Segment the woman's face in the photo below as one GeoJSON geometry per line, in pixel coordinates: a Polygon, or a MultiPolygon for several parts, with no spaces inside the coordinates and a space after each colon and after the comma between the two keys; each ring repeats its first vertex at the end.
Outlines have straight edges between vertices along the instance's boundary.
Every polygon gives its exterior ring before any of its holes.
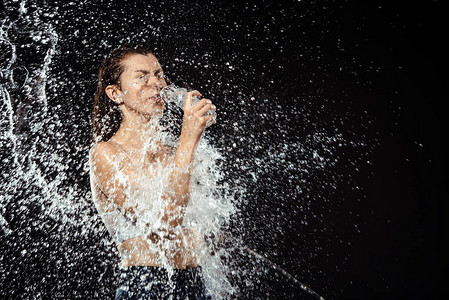
{"type": "Polygon", "coordinates": [[[128,109],[141,114],[151,114],[163,112],[164,104],[159,94],[163,87],[167,86],[162,69],[156,57],[152,54],[143,55],[141,54],[131,54],[122,59],[123,71],[119,78],[120,91],[118,96],[123,104],[128,109]]]}

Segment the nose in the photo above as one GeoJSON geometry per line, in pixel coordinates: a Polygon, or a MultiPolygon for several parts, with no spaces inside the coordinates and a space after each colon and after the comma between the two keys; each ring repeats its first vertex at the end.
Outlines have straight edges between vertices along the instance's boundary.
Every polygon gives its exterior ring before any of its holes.
{"type": "Polygon", "coordinates": [[[164,79],[160,77],[148,74],[148,75],[145,76],[145,80],[146,84],[153,88],[158,89],[160,89],[159,90],[163,88],[164,79]]]}

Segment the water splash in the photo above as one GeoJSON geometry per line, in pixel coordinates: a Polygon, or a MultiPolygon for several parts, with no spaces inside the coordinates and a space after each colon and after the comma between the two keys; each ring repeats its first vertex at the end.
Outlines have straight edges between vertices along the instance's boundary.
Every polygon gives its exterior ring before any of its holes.
{"type": "MultiPolygon", "coordinates": [[[[302,87],[313,89],[313,96],[298,92],[289,95],[292,82],[276,85],[266,70],[272,70],[274,77],[286,71],[274,63],[264,63],[263,68],[243,67],[247,61],[255,65],[265,55],[284,52],[293,37],[281,34],[289,32],[289,28],[276,27],[268,14],[269,24],[261,18],[255,22],[264,28],[263,34],[257,33],[254,28],[234,19],[218,27],[226,46],[222,47],[212,40],[215,35],[204,21],[214,14],[211,22],[230,17],[226,15],[227,8],[222,5],[200,7],[176,2],[169,7],[154,5],[136,9],[131,3],[122,8],[111,2],[96,5],[88,3],[59,2],[37,5],[27,1],[5,1],[5,11],[9,16],[2,19],[0,35],[1,57],[1,96],[0,140],[2,171],[0,210],[0,224],[5,242],[1,249],[3,295],[24,297],[107,298],[116,287],[116,269],[118,255],[92,204],[88,179],[88,159],[91,103],[98,65],[105,54],[121,43],[132,41],[155,41],[155,50],[160,52],[160,60],[170,77],[183,79],[215,101],[218,107],[219,123],[211,128],[210,137],[200,155],[215,171],[221,195],[233,203],[235,211],[220,229],[214,227],[213,232],[226,232],[243,242],[224,241],[219,248],[215,238],[210,243],[217,246],[215,254],[205,265],[212,266],[205,275],[211,292],[220,296],[219,290],[229,289],[229,296],[281,297],[314,294],[300,283],[313,287],[326,277],[317,261],[328,255],[327,239],[339,239],[332,235],[332,222],[326,219],[326,213],[338,208],[342,187],[351,189],[357,186],[354,176],[370,150],[363,138],[346,127],[367,126],[368,116],[357,119],[346,112],[332,111],[335,100],[321,94],[316,74],[311,74],[314,83],[305,82],[302,87]],[[247,47],[267,49],[251,57],[238,51],[233,33],[242,31],[247,47]],[[346,152],[359,153],[359,160],[348,160],[346,152]],[[273,263],[286,271],[273,275],[273,263]],[[199,17],[192,19],[182,16],[193,12],[199,17]],[[112,20],[109,15],[111,11],[122,17],[112,20]],[[213,266],[224,266],[220,273],[213,266]],[[207,29],[203,32],[193,30],[202,27],[207,29]],[[117,33],[117,28],[121,28],[124,34],[117,33]]],[[[318,61],[321,53],[313,48],[295,44],[307,56],[318,61]]],[[[175,136],[179,131],[179,122],[169,122],[168,128],[175,136]]],[[[248,5],[244,10],[251,17],[261,7],[248,5]]],[[[198,193],[207,193],[208,182],[198,187],[198,193]]],[[[166,111],[168,119],[179,115],[179,111],[166,111]]],[[[202,226],[213,224],[217,227],[220,222],[206,222],[202,226]]]]}

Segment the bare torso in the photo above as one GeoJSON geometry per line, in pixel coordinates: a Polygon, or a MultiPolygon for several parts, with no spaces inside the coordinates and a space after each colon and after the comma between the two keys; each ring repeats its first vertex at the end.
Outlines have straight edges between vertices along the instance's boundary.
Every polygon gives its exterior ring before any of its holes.
{"type": "MultiPolygon", "coordinates": [[[[197,253],[198,248],[203,246],[204,241],[201,237],[200,233],[193,229],[183,227],[176,234],[171,233],[170,238],[163,234],[151,234],[145,237],[136,237],[121,242],[118,246],[118,250],[121,256],[121,266],[162,266],[162,260],[178,269],[192,268],[198,266],[198,259],[197,253]],[[170,251],[160,248],[170,246],[172,246],[170,251]],[[164,257],[160,257],[162,253],[171,253],[164,257]]],[[[126,148],[126,145],[122,144],[120,140],[112,138],[109,143],[114,145],[117,149],[117,153],[116,157],[120,160],[119,164],[122,172],[126,174],[132,174],[135,170],[136,163],[132,161],[138,161],[132,150],[126,148]],[[126,156],[118,154],[120,151],[125,152],[126,156]]],[[[144,174],[150,178],[154,175],[151,166],[159,162],[165,165],[169,163],[170,159],[173,155],[173,149],[159,144],[157,152],[146,156],[142,165],[142,170],[144,174]]],[[[97,208],[103,212],[107,212],[111,210],[110,200],[97,186],[94,190],[97,208]]]]}

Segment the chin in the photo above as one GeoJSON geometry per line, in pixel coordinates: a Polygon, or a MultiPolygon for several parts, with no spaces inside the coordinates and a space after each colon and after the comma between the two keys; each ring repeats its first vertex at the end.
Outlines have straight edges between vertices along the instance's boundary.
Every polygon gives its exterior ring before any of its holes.
{"type": "Polygon", "coordinates": [[[160,103],[158,103],[153,106],[154,108],[154,110],[163,112],[165,108],[165,104],[162,102],[160,103]]]}
{"type": "Polygon", "coordinates": [[[165,108],[165,106],[163,103],[160,105],[154,105],[151,113],[150,114],[154,116],[162,116],[165,108]]]}

